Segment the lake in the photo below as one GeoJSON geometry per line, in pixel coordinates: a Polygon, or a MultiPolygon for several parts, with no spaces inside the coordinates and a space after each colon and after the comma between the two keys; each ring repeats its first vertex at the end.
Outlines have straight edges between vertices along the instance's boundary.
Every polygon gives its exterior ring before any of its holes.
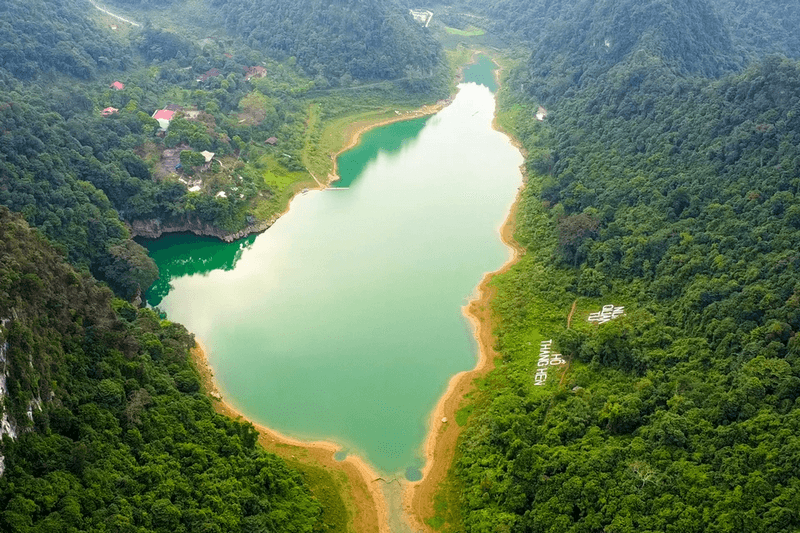
{"type": "Polygon", "coordinates": [[[476,343],[462,310],[485,272],[498,269],[511,255],[497,233],[521,184],[522,156],[505,135],[492,129],[495,88],[491,61],[484,58],[468,69],[452,104],[435,115],[384,126],[363,135],[361,145],[339,156],[340,181],[331,189],[304,193],[292,200],[291,209],[263,234],[229,244],[188,235],[173,235],[145,243],[163,275],[148,295],[148,301],[194,332],[206,347],[222,394],[249,418],[290,436],[310,440],[330,440],[359,455],[384,475],[402,474],[411,479],[418,477],[428,417],[453,375],[476,366],[476,343]]]}

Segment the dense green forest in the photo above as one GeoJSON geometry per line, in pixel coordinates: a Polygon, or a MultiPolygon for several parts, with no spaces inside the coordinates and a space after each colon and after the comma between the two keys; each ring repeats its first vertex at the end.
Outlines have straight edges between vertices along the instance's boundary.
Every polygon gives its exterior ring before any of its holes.
{"type": "Polygon", "coordinates": [[[680,73],[714,77],[745,68],[750,60],[772,53],[780,53],[790,57],[800,57],[800,39],[792,29],[800,20],[800,13],[795,5],[779,0],[758,1],[754,0],[650,0],[637,2],[632,0],[580,0],[576,2],[545,0],[462,0],[441,3],[449,20],[458,20],[462,24],[475,24],[504,37],[507,42],[528,52],[531,71],[540,83],[552,76],[559,79],[558,94],[571,87],[596,82],[610,68],[636,53],[641,63],[656,58],[680,73]]]}
{"type": "MultiPolygon", "coordinates": [[[[528,254],[495,283],[499,368],[479,383],[451,475],[438,503],[435,527],[452,531],[789,532],[800,530],[800,157],[800,73],[799,6],[777,0],[579,0],[462,0],[446,12],[450,24],[485,28],[513,45],[512,55],[523,58],[504,77],[499,120],[526,148],[528,181],[519,206],[517,238],[528,254]],[[551,338],[570,363],[542,387],[534,385],[539,342],[551,338]],[[626,306],[624,316],[599,326],[586,317],[608,303],[626,306]],[[534,120],[539,104],[548,109],[546,122],[534,120]],[[565,317],[575,301],[577,310],[568,328],[565,317]]],[[[196,220],[232,233],[272,214],[302,176],[309,143],[320,135],[307,125],[387,102],[414,103],[444,95],[442,50],[399,3],[370,1],[210,1],[215,20],[201,30],[152,23],[164,3],[144,0],[115,3],[147,14],[143,26],[117,35],[87,19],[91,6],[79,0],[0,0],[0,203],[19,214],[0,208],[0,361],[4,377],[3,424],[3,473],[0,477],[0,528],[4,531],[321,531],[320,508],[297,474],[256,447],[254,429],[215,415],[186,356],[193,339],[182,327],[125,302],[153,283],[158,273],[124,224],[140,220],[196,220]],[[153,112],[170,104],[178,111],[167,132],[158,137],[153,112]],[[203,170],[198,158],[203,149],[216,153],[216,160],[203,170]],[[108,87],[116,79],[126,83],[123,91],[108,87]],[[203,190],[188,190],[197,178],[203,190]]]]}
{"type": "MultiPolygon", "coordinates": [[[[528,253],[511,271],[495,280],[498,346],[503,363],[479,385],[448,484],[440,496],[434,525],[442,529],[471,531],[788,532],[800,530],[800,341],[800,138],[800,63],[780,56],[765,56],[739,70],[727,55],[702,57],[720,34],[733,36],[732,13],[705,20],[680,2],[658,2],[674,11],[670,21],[657,23],[662,35],[683,16],[714,23],[719,31],[698,30],[678,57],[642,39],[608,65],[598,54],[573,53],[575,40],[587,42],[575,29],[602,26],[591,18],[573,21],[561,40],[538,45],[510,72],[500,99],[500,120],[526,147],[528,180],[518,215],[517,237],[528,253]],[[540,342],[550,338],[570,362],[566,370],[554,371],[545,387],[534,385],[540,342]],[[605,304],[625,305],[625,315],[602,325],[586,321],[605,304]],[[532,118],[539,104],[547,106],[547,120],[541,123],[532,118]],[[695,56],[711,68],[688,68],[695,56]],[[567,329],[567,316],[574,301],[578,308],[567,329]],[[707,75],[737,70],[717,78],[707,75]]],[[[788,40],[777,31],[758,42],[760,50],[786,49],[788,40]]],[[[753,28],[776,18],[761,10],[761,16],[739,22],[753,28]]],[[[557,12],[568,13],[566,3],[548,3],[557,12]]],[[[797,6],[785,14],[788,21],[799,15],[797,6]]],[[[718,8],[721,3],[708,2],[697,9],[718,8]]],[[[543,35],[559,35],[556,29],[543,28],[543,35]]],[[[756,9],[755,3],[744,3],[739,9],[756,9]]]]}
{"type": "Polygon", "coordinates": [[[19,217],[0,206],[0,347],[5,394],[1,410],[5,435],[1,443],[3,471],[0,480],[0,530],[10,532],[51,531],[189,532],[276,531],[309,532],[319,527],[320,507],[299,477],[280,460],[257,447],[255,428],[214,413],[210,400],[200,392],[199,378],[189,360],[188,350],[195,342],[182,326],[161,319],[151,310],[133,308],[90,277],[69,267],[60,255],[19,217]]]}
{"type": "MultiPolygon", "coordinates": [[[[222,33],[214,13],[191,17],[192,25],[177,28],[167,19],[152,21],[160,7],[144,2],[127,8],[142,9],[143,26],[124,34],[97,25],[85,15],[97,12],[90,4],[76,0],[66,2],[5,0],[0,5],[3,42],[0,55],[0,203],[24,214],[26,220],[64,248],[73,265],[88,269],[126,299],[143,293],[157,277],[155,267],[140,246],[132,241],[124,223],[140,222],[211,228],[220,234],[233,233],[270,219],[283,210],[297,183],[311,179],[304,166],[305,153],[314,147],[309,143],[309,107],[315,106],[322,120],[380,104],[411,105],[447,94],[440,48],[397,8],[380,7],[390,26],[398,23],[398,34],[381,33],[381,45],[370,59],[370,69],[396,68],[398,57],[388,47],[412,47],[402,72],[375,75],[360,71],[354,78],[405,78],[395,84],[348,88],[348,92],[328,92],[331,84],[324,76],[313,79],[286,53],[279,53],[268,45],[231,28],[231,34],[222,33]],[[157,136],[159,125],[150,115],[166,106],[179,111],[166,133],[157,136]],[[201,151],[214,152],[214,162],[206,167],[201,151]],[[124,81],[124,90],[114,90],[108,86],[114,79],[124,81]],[[31,15],[35,12],[53,14],[40,20],[31,15]]],[[[329,18],[350,17],[349,6],[335,4],[301,28],[304,35],[319,34],[322,42],[330,36],[329,18]]],[[[369,35],[348,33],[348,46],[363,46],[369,35]]],[[[362,56],[353,51],[336,50],[337,61],[362,56]]],[[[319,56],[330,68],[345,68],[319,56]]],[[[175,14],[190,8],[176,3],[175,14]]],[[[230,16],[241,11],[231,8],[224,7],[230,16]]],[[[360,14],[358,20],[375,20],[360,14]]]]}
{"type": "Polygon", "coordinates": [[[57,2],[45,0],[33,0],[22,2],[15,0],[1,0],[0,5],[0,72],[5,71],[16,77],[28,80],[49,73],[61,73],[84,79],[90,79],[99,73],[111,70],[124,70],[133,59],[122,44],[85,17],[88,4],[81,0],[61,0],[57,2]]]}
{"type": "Polygon", "coordinates": [[[210,4],[225,22],[230,31],[241,35],[252,47],[265,47],[271,52],[285,56],[293,56],[311,77],[317,77],[334,85],[348,85],[354,80],[408,78],[418,86],[435,86],[437,73],[443,66],[443,53],[427,30],[414,22],[407,10],[401,8],[394,0],[337,0],[330,2],[315,0],[290,1],[282,0],[211,0],[210,4]]]}

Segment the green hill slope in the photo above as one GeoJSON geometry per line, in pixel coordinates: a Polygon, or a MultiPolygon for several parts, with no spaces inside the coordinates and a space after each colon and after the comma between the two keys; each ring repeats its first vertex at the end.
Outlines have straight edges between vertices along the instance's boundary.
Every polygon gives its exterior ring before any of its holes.
{"type": "Polygon", "coordinates": [[[296,473],[288,470],[281,460],[258,449],[254,428],[214,413],[209,399],[199,392],[199,379],[187,357],[194,340],[183,327],[161,320],[150,310],[138,310],[119,300],[89,277],[76,272],[18,217],[0,207],[0,344],[4,387],[2,455],[4,471],[0,477],[0,529],[7,532],[60,531],[193,532],[312,531],[321,510],[296,473]]]}
{"type": "Polygon", "coordinates": [[[125,69],[132,59],[126,46],[99,29],[84,16],[90,7],[84,0],[62,0],[58,2],[35,0],[20,2],[13,0],[3,0],[0,4],[0,69],[4,69],[16,77],[27,79],[35,78],[46,72],[57,72],[85,79],[93,78],[97,73],[114,69],[125,69]]]}
{"type": "Polygon", "coordinates": [[[353,79],[361,80],[411,78],[429,78],[443,65],[440,47],[424,28],[415,23],[407,11],[391,0],[336,0],[329,2],[314,0],[289,1],[285,0],[256,1],[252,0],[211,0],[210,5],[224,22],[229,31],[242,36],[253,47],[264,47],[270,52],[284,57],[293,56],[309,75],[322,77],[337,85],[353,79]]]}
{"type": "Polygon", "coordinates": [[[641,66],[626,59],[599,82],[587,79],[563,93],[550,92],[546,122],[533,122],[537,105],[523,93],[505,92],[501,117],[527,148],[530,177],[518,215],[518,238],[529,251],[521,263],[497,281],[498,347],[504,358],[498,370],[483,383],[455,461],[454,498],[465,531],[599,531],[790,532],[800,528],[799,438],[800,404],[800,254],[800,153],[796,136],[800,128],[800,63],[773,57],[718,81],[684,77],[659,58],[641,66]],[[551,338],[570,362],[568,370],[552,368],[547,386],[535,386],[540,341],[551,338]],[[586,319],[606,303],[626,306],[623,317],[597,326],[586,319]],[[565,323],[573,302],[578,305],[569,330],[565,323]]]}

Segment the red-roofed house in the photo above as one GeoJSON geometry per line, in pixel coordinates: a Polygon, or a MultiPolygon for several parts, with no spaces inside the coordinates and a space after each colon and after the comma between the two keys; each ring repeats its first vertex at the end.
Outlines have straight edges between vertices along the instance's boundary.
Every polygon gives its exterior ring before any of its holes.
{"type": "Polygon", "coordinates": [[[175,113],[175,111],[165,109],[161,109],[156,111],[153,115],[153,118],[157,120],[162,131],[166,131],[175,113]]]}
{"type": "Polygon", "coordinates": [[[100,112],[103,117],[107,117],[112,115],[118,112],[118,109],[113,107],[107,107],[100,112]]]}
{"type": "Polygon", "coordinates": [[[216,68],[212,68],[205,73],[196,79],[199,82],[204,82],[213,77],[217,77],[222,75],[222,72],[216,68]]]}
{"type": "Polygon", "coordinates": [[[252,67],[246,68],[246,73],[245,77],[248,81],[252,78],[262,78],[267,75],[267,71],[264,67],[256,65],[252,67]]]}
{"type": "Polygon", "coordinates": [[[118,81],[114,81],[109,87],[115,90],[123,90],[125,87],[126,86],[122,83],[118,81]]]}

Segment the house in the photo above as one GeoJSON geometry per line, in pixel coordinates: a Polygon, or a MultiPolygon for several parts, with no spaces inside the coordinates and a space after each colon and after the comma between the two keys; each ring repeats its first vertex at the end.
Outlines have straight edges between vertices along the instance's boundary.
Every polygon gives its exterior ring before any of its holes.
{"type": "Polygon", "coordinates": [[[175,112],[179,111],[183,111],[184,108],[182,106],[175,104],[169,104],[163,108],[166,110],[175,112]]]}
{"type": "Polygon", "coordinates": [[[114,81],[109,87],[115,90],[123,90],[125,87],[125,85],[119,81],[114,81]]]}
{"type": "Polygon", "coordinates": [[[248,81],[253,78],[262,78],[266,77],[267,73],[267,69],[261,66],[257,65],[245,69],[246,73],[245,74],[245,79],[248,81]]]}
{"type": "Polygon", "coordinates": [[[216,68],[212,68],[196,79],[199,82],[204,82],[213,77],[217,77],[222,75],[222,72],[216,68]]]}
{"type": "Polygon", "coordinates": [[[536,114],[536,118],[539,122],[544,121],[547,116],[547,110],[541,106],[539,106],[536,114]]]}
{"type": "Polygon", "coordinates": [[[175,111],[165,109],[161,109],[156,111],[152,116],[153,118],[157,120],[162,131],[166,131],[175,113],[175,111]]]}
{"type": "Polygon", "coordinates": [[[204,156],[205,162],[203,166],[202,165],[202,170],[204,171],[208,170],[211,166],[211,162],[215,154],[214,152],[206,151],[201,151],[203,152],[199,152],[204,156]]]}
{"type": "Polygon", "coordinates": [[[104,117],[108,117],[118,112],[118,109],[113,107],[107,107],[101,111],[101,115],[104,117]]]}
{"type": "Polygon", "coordinates": [[[278,140],[275,136],[268,138],[265,142],[265,143],[273,146],[277,145],[278,140]]]}

